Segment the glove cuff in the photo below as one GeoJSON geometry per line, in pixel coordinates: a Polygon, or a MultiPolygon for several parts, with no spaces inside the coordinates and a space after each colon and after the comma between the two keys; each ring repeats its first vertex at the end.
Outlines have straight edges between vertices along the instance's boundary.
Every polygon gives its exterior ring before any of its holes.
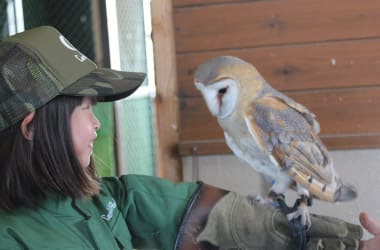
{"type": "Polygon", "coordinates": [[[186,211],[182,218],[174,246],[174,250],[190,250],[195,249],[199,250],[206,249],[212,250],[213,249],[218,249],[207,242],[197,242],[196,238],[203,229],[206,224],[207,219],[209,214],[211,210],[218,201],[224,196],[228,193],[228,191],[209,185],[205,184],[201,182],[198,182],[198,187],[192,196],[187,205],[186,211]]]}

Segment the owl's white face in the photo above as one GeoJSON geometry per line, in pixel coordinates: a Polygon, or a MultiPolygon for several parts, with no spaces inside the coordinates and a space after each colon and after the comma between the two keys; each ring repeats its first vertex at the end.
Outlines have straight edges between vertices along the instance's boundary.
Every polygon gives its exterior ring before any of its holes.
{"type": "Polygon", "coordinates": [[[221,80],[207,86],[200,82],[196,82],[195,85],[202,94],[204,98],[208,108],[212,115],[220,119],[224,119],[231,115],[235,109],[237,103],[239,92],[239,87],[238,83],[234,80],[230,78],[226,78],[221,80]]]}

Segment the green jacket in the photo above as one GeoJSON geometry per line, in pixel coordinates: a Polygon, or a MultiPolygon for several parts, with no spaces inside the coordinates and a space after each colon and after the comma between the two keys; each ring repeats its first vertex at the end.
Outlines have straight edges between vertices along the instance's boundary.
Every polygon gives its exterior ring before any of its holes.
{"type": "Polygon", "coordinates": [[[14,213],[10,214],[0,210],[0,249],[72,249],[102,249],[106,250],[117,249],[159,249],[168,250],[173,248],[177,233],[188,202],[197,187],[196,183],[175,183],[162,179],[147,176],[127,175],[119,178],[113,177],[102,178],[102,192],[91,200],[73,200],[69,198],[63,198],[55,194],[50,194],[38,210],[20,209],[14,213]]]}

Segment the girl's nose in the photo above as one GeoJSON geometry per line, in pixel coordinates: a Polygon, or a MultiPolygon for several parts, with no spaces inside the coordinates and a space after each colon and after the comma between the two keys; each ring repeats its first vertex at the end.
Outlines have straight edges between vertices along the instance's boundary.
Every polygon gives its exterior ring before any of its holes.
{"type": "Polygon", "coordinates": [[[101,125],[100,121],[99,121],[95,115],[93,115],[93,118],[95,130],[96,130],[100,129],[101,125]]]}

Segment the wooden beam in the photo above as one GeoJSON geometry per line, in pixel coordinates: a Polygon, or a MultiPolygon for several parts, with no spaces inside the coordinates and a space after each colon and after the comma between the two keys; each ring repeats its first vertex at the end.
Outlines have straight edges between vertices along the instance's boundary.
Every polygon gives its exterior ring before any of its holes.
{"type": "Polygon", "coordinates": [[[152,27],[152,35],[154,52],[155,74],[156,79],[157,95],[155,101],[156,108],[157,138],[156,154],[157,156],[157,176],[175,181],[182,181],[182,172],[181,161],[178,153],[179,131],[177,85],[177,78],[174,39],[174,32],[172,18],[172,0],[151,0],[152,27]]]}

